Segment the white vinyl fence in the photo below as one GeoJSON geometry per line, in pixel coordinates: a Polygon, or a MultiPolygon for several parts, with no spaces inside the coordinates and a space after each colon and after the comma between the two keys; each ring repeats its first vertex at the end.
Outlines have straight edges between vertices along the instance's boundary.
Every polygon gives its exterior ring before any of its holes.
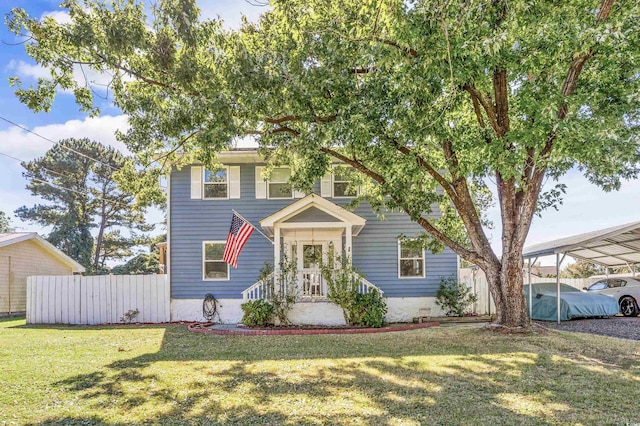
{"type": "MultiPolygon", "coordinates": [[[[485,315],[489,313],[496,314],[496,308],[492,297],[489,295],[488,284],[484,274],[478,273],[474,279],[472,275],[464,274],[460,274],[460,282],[465,283],[478,296],[478,300],[473,306],[473,312],[480,315],[485,315]]],[[[594,281],[588,278],[582,279],[573,279],[561,278],[559,282],[580,289],[589,285],[594,281]]],[[[556,277],[548,278],[531,276],[531,283],[556,283],[556,277]]],[[[528,276],[524,275],[524,285],[528,284],[528,276]]]]}
{"type": "Polygon", "coordinates": [[[27,278],[27,324],[98,324],[119,323],[124,314],[137,309],[139,312],[132,322],[158,323],[170,321],[170,295],[167,275],[120,275],[86,276],[73,275],[75,276],[32,276],[27,278]]]}

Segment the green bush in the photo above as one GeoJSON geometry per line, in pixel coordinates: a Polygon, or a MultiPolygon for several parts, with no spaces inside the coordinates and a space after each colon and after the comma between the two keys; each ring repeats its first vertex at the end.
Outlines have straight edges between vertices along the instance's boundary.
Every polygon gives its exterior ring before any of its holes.
{"type": "Polygon", "coordinates": [[[366,294],[357,293],[352,308],[352,319],[353,325],[359,325],[374,328],[379,328],[383,326],[385,317],[387,312],[387,307],[383,296],[375,289],[366,294]]]}
{"type": "Polygon", "coordinates": [[[256,299],[242,304],[241,308],[243,312],[243,316],[242,323],[251,327],[261,327],[271,325],[274,311],[274,306],[263,299],[256,299]]]}
{"type": "Polygon", "coordinates": [[[284,253],[281,258],[279,271],[275,274],[273,265],[267,262],[260,272],[259,281],[262,281],[265,288],[265,298],[274,308],[273,315],[279,325],[290,325],[288,314],[296,302],[298,294],[297,284],[298,274],[297,266],[295,260],[290,260],[284,253]]]}
{"type": "Polygon", "coordinates": [[[345,322],[349,325],[356,325],[370,327],[380,327],[384,324],[384,320],[387,310],[385,299],[376,289],[366,294],[361,294],[358,292],[359,278],[359,271],[352,267],[350,259],[346,258],[343,263],[340,259],[336,259],[328,265],[323,265],[322,270],[323,278],[327,284],[328,292],[327,296],[330,302],[334,303],[342,309],[345,322]],[[340,264],[340,268],[333,268],[334,264],[340,264]]]}
{"type": "Polygon", "coordinates": [[[477,296],[464,284],[456,281],[454,277],[449,277],[441,280],[440,286],[436,294],[436,304],[442,308],[445,312],[446,316],[463,316],[467,307],[477,301],[477,296]]]}

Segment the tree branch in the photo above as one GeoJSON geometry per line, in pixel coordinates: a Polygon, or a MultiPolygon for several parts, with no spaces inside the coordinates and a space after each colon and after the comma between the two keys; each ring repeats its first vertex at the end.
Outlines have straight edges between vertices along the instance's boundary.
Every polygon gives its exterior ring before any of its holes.
{"type": "Polygon", "coordinates": [[[265,122],[271,124],[280,124],[289,121],[300,121],[302,118],[299,116],[291,115],[287,115],[285,116],[270,118],[268,117],[263,119],[265,122]]]}
{"type": "Polygon", "coordinates": [[[170,155],[174,153],[184,146],[187,141],[200,132],[200,129],[199,129],[192,132],[181,140],[178,143],[175,148],[168,152],[162,155],[150,163],[145,166],[145,168],[151,164],[155,162],[160,162],[158,161],[163,160],[162,166],[163,170],[166,164],[166,162],[170,155]]]}
{"type": "Polygon", "coordinates": [[[271,134],[286,133],[288,133],[294,136],[300,136],[301,134],[300,132],[287,126],[280,126],[270,131],[271,134]]]}
{"type": "MultiPolygon", "coordinates": [[[[439,242],[447,246],[466,259],[476,263],[483,264],[485,263],[484,259],[474,251],[469,250],[447,236],[439,230],[429,221],[420,215],[416,221],[420,225],[439,242]]],[[[385,186],[386,182],[383,176],[371,170],[359,161],[348,157],[336,151],[329,148],[321,148],[321,151],[345,163],[350,165],[355,169],[370,177],[380,184],[385,186]]],[[[407,208],[406,204],[401,201],[393,194],[388,195],[411,217],[413,216],[411,211],[407,208]]]]}
{"type": "MultiPolygon", "coordinates": [[[[274,117],[267,117],[263,119],[266,123],[271,124],[280,124],[288,122],[298,122],[303,121],[303,117],[295,115],[284,115],[286,116],[274,117]]],[[[331,122],[336,120],[338,116],[338,112],[329,116],[315,116],[308,122],[315,123],[326,123],[331,122]]]]}
{"type": "Polygon", "coordinates": [[[409,57],[413,57],[414,58],[419,56],[419,53],[414,49],[410,47],[404,47],[402,46],[398,43],[391,40],[385,39],[378,37],[372,37],[373,41],[376,41],[384,44],[390,46],[394,47],[402,51],[408,55],[409,57]]]}
{"type": "Polygon", "coordinates": [[[495,69],[492,77],[495,100],[495,106],[496,122],[499,129],[498,136],[503,138],[510,131],[510,123],[508,111],[508,90],[507,73],[506,69],[495,69]]]}
{"type": "Polygon", "coordinates": [[[457,211],[466,228],[473,247],[477,251],[481,251],[497,263],[497,259],[483,230],[478,212],[472,198],[466,178],[458,174],[459,164],[457,156],[451,141],[445,141],[440,144],[446,160],[449,165],[449,170],[453,178],[452,185],[460,201],[459,205],[454,202],[457,211]]]}
{"type": "MultiPolygon", "coordinates": [[[[573,58],[566,77],[563,83],[561,93],[564,99],[562,104],[559,108],[557,115],[558,120],[564,120],[568,112],[568,105],[565,99],[574,94],[577,86],[578,79],[587,60],[594,56],[595,52],[592,47],[586,54],[573,58]]],[[[609,18],[615,0],[602,0],[596,19],[596,25],[602,22],[609,18]]],[[[553,144],[557,136],[557,130],[553,130],[549,135],[539,156],[539,160],[546,160],[550,154],[553,148],[553,144]]]]}
{"type": "MultiPolygon", "coordinates": [[[[490,123],[496,135],[500,135],[501,131],[496,118],[495,111],[493,107],[483,94],[478,90],[471,84],[464,84],[463,87],[471,96],[474,103],[479,103],[482,107],[485,112],[490,123]]],[[[484,123],[478,108],[476,111],[476,115],[479,123],[484,123]]],[[[476,107],[474,104],[474,110],[476,107]]]]}
{"type": "Polygon", "coordinates": [[[453,200],[454,204],[457,199],[457,195],[454,188],[452,187],[450,182],[448,181],[429,164],[420,154],[400,143],[395,139],[383,133],[383,137],[392,143],[397,150],[407,156],[411,156],[415,158],[418,165],[427,171],[432,178],[438,182],[453,200]]]}
{"type": "Polygon", "coordinates": [[[181,89],[177,87],[171,85],[151,78],[146,77],[140,73],[126,67],[121,64],[113,63],[107,60],[107,58],[97,52],[96,54],[108,67],[113,69],[117,69],[130,75],[150,85],[161,87],[177,93],[185,93],[191,96],[198,97],[202,95],[198,92],[190,91],[185,92],[181,89]]]}

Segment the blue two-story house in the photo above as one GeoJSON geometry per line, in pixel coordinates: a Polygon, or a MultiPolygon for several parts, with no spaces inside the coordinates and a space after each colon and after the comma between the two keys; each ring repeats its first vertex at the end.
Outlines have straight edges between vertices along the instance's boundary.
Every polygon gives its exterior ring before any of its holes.
{"type": "Polygon", "coordinates": [[[291,189],[288,183],[290,172],[286,167],[274,169],[267,180],[263,179],[264,161],[255,149],[237,149],[219,154],[218,159],[224,168],[212,172],[198,164],[172,170],[168,184],[168,271],[171,287],[172,320],[204,320],[202,310],[204,296],[211,292],[218,301],[219,320],[224,323],[239,323],[242,317],[241,304],[259,294],[259,274],[266,261],[277,266],[281,257],[297,260],[299,301],[288,316],[294,324],[344,324],[341,310],[326,300],[326,286],[319,272],[319,265],[329,252],[347,254],[363,276],[362,285],[380,289],[387,298],[387,322],[410,321],[413,317],[439,314],[434,297],[442,277],[457,276],[459,258],[450,250],[437,254],[411,248],[398,237],[418,235],[422,228],[401,212],[386,212],[382,221],[365,202],[352,212],[342,207],[350,202],[355,194],[340,164],[314,185],[314,193],[306,194],[291,189]],[[234,209],[264,234],[254,232],[241,252],[236,270],[221,260],[234,209]]]}

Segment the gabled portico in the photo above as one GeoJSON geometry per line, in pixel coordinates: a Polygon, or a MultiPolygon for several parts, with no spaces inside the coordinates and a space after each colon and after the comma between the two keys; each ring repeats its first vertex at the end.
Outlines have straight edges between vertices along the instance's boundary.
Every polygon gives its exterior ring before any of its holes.
{"type": "MultiPolygon", "coordinates": [[[[316,194],[310,194],[284,208],[261,220],[260,224],[267,234],[274,237],[274,255],[275,265],[279,263],[283,245],[282,239],[293,241],[299,237],[305,238],[310,237],[315,241],[316,237],[324,239],[332,237],[340,237],[340,246],[342,250],[342,237],[344,237],[344,253],[351,255],[353,237],[358,235],[365,225],[366,220],[336,204],[329,201],[316,194]]],[[[338,241],[333,241],[337,249],[338,241]]]]}
{"type": "Polygon", "coordinates": [[[366,224],[365,219],[315,194],[310,194],[261,220],[260,224],[267,234],[274,238],[274,263],[277,272],[283,253],[290,259],[295,260],[299,271],[300,297],[326,297],[326,290],[321,277],[320,269],[321,263],[328,261],[329,256],[351,256],[353,237],[357,236],[366,224]]]}

